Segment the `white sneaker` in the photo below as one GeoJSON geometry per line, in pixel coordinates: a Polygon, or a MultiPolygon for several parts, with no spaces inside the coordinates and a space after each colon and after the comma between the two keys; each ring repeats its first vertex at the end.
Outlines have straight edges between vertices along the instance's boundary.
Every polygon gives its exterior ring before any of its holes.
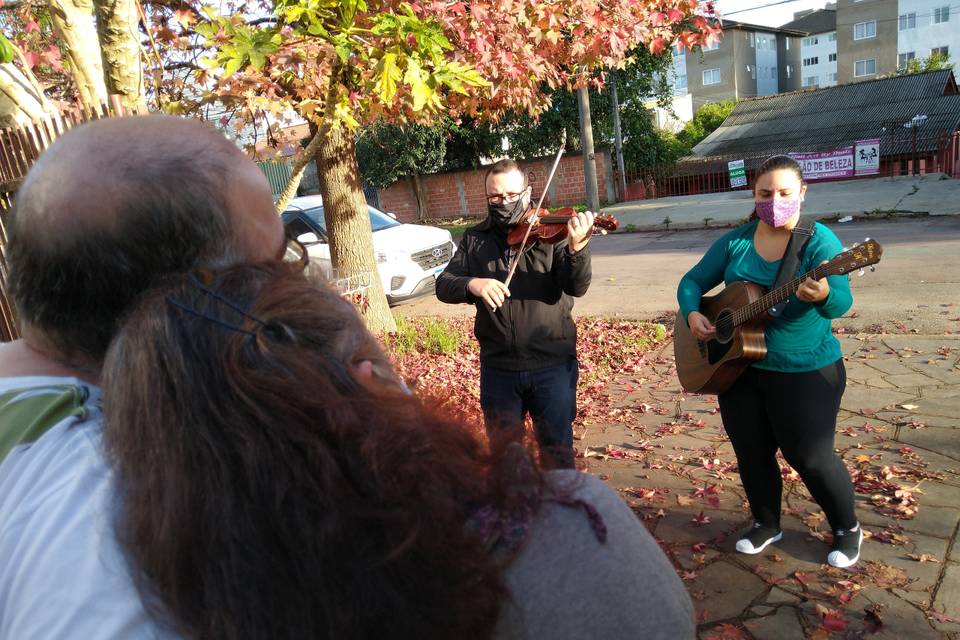
{"type": "Polygon", "coordinates": [[[738,552],[751,555],[759,553],[770,544],[781,540],[783,536],[782,531],[778,528],[765,526],[760,523],[754,523],[753,527],[749,533],[739,540],[737,542],[735,547],[738,552]]]}
{"type": "Polygon", "coordinates": [[[828,563],[832,566],[840,568],[846,568],[852,566],[858,561],[860,553],[860,549],[864,537],[862,529],[859,524],[848,530],[835,530],[830,552],[827,558],[828,563]]]}

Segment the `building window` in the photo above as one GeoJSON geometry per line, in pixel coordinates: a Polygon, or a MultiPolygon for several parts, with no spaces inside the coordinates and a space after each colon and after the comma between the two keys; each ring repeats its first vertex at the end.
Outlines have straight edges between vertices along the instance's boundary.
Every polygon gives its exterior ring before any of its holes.
{"type": "Polygon", "coordinates": [[[789,65],[786,65],[786,78],[789,79],[791,78],[792,70],[791,65],[787,64],[789,65]]]}
{"type": "Polygon", "coordinates": [[[906,52],[898,55],[898,69],[905,69],[909,61],[915,59],[915,52],[906,52]]]}
{"type": "Polygon", "coordinates": [[[756,80],[757,78],[757,69],[754,65],[752,68],[749,64],[748,67],[749,72],[750,70],[751,75],[751,79],[756,80]]]}
{"type": "Polygon", "coordinates": [[[675,57],[681,57],[685,56],[685,48],[679,43],[673,46],[673,53],[675,57]]]}
{"type": "Polygon", "coordinates": [[[805,87],[816,86],[818,80],[817,76],[811,76],[803,78],[802,86],[805,87]]]}
{"type": "Polygon", "coordinates": [[[778,74],[777,67],[773,65],[770,69],[771,73],[771,78],[776,78],[778,74]]]}
{"type": "Polygon", "coordinates": [[[837,40],[837,36],[836,32],[831,32],[828,36],[828,41],[830,42],[834,42],[837,40]]]}
{"type": "Polygon", "coordinates": [[[687,90],[687,75],[676,76],[675,85],[675,89],[679,91],[680,90],[687,90]]]}
{"type": "Polygon", "coordinates": [[[748,39],[750,43],[751,48],[755,47],[756,34],[752,32],[748,34],[748,39]]]}
{"type": "Polygon", "coordinates": [[[949,22],[949,15],[950,7],[948,6],[938,8],[934,9],[933,16],[932,24],[937,24],[949,22]]]}
{"type": "Polygon", "coordinates": [[[813,36],[811,37],[804,38],[802,42],[802,46],[812,46],[818,44],[818,36],[813,36]]]}
{"type": "Polygon", "coordinates": [[[837,60],[837,53],[830,53],[828,57],[828,61],[831,62],[836,62],[837,60]]]}
{"type": "Polygon", "coordinates": [[[720,45],[719,41],[716,41],[711,44],[705,47],[703,47],[703,51],[707,52],[710,51],[714,51],[719,49],[720,45]]]}
{"type": "Polygon", "coordinates": [[[916,13],[909,13],[905,14],[901,14],[899,17],[899,29],[900,31],[912,29],[916,28],[916,13]]]}
{"type": "Polygon", "coordinates": [[[790,42],[791,38],[790,37],[786,37],[785,40],[785,48],[788,52],[790,49],[790,42]]]}
{"type": "Polygon", "coordinates": [[[932,48],[930,56],[942,56],[944,59],[949,57],[949,46],[941,46],[943,47],[932,48]]]}
{"type": "Polygon", "coordinates": [[[803,66],[810,66],[815,65],[819,63],[819,59],[818,55],[813,57],[803,59],[803,66]]]}
{"type": "Polygon", "coordinates": [[[876,36],[876,22],[874,19],[873,21],[869,21],[857,23],[854,26],[854,39],[857,40],[872,38],[876,36]]]}
{"type": "Polygon", "coordinates": [[[828,74],[828,80],[832,82],[837,82],[838,78],[838,74],[836,73],[832,73],[828,74]]]}
{"type": "Polygon", "coordinates": [[[720,69],[718,68],[704,70],[702,74],[702,82],[704,86],[708,85],[719,84],[721,81],[720,69]]]}
{"type": "Polygon", "coordinates": [[[865,60],[859,60],[855,62],[855,77],[860,77],[872,75],[876,73],[876,59],[867,59],[865,60]]]}

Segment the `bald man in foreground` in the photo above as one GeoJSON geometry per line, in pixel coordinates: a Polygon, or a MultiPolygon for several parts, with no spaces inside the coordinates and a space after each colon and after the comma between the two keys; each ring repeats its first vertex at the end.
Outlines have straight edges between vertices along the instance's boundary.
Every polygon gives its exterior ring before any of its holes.
{"type": "Polygon", "coordinates": [[[102,454],[98,379],[101,362],[120,318],[140,293],[168,274],[282,258],[285,246],[280,218],[275,214],[269,186],[260,170],[218,132],[200,122],[160,116],[105,119],[84,125],[65,134],[42,155],[19,189],[8,231],[8,290],[19,315],[23,339],[0,346],[0,640],[34,638],[154,638],[170,636],[149,617],[113,535],[116,491],[102,454]]]}

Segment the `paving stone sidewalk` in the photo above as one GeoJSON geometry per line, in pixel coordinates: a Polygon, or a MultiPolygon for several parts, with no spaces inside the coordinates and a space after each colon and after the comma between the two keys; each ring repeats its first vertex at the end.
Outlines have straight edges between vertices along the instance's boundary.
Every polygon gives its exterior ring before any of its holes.
{"type": "Polygon", "coordinates": [[[865,541],[858,566],[842,571],[826,565],[829,529],[821,512],[791,469],[784,464],[784,539],[755,557],[733,552],[736,534],[751,522],[731,447],[725,437],[714,396],[681,395],[669,342],[649,356],[649,366],[610,382],[624,398],[617,423],[585,425],[577,446],[584,451],[587,468],[619,491],[662,544],[695,600],[701,639],[766,638],[788,640],[805,638],[960,639],[960,549],[955,545],[960,513],[960,342],[957,336],[861,335],[840,337],[846,360],[848,384],[838,421],[837,445],[855,480],[858,517],[871,537],[865,541]]]}

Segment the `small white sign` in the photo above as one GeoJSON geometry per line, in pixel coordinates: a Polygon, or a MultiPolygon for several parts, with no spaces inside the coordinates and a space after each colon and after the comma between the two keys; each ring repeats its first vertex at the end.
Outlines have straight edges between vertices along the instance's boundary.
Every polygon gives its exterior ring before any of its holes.
{"type": "Polygon", "coordinates": [[[880,139],[869,139],[855,142],[855,173],[857,176],[878,174],[880,170],[880,139]]]}

